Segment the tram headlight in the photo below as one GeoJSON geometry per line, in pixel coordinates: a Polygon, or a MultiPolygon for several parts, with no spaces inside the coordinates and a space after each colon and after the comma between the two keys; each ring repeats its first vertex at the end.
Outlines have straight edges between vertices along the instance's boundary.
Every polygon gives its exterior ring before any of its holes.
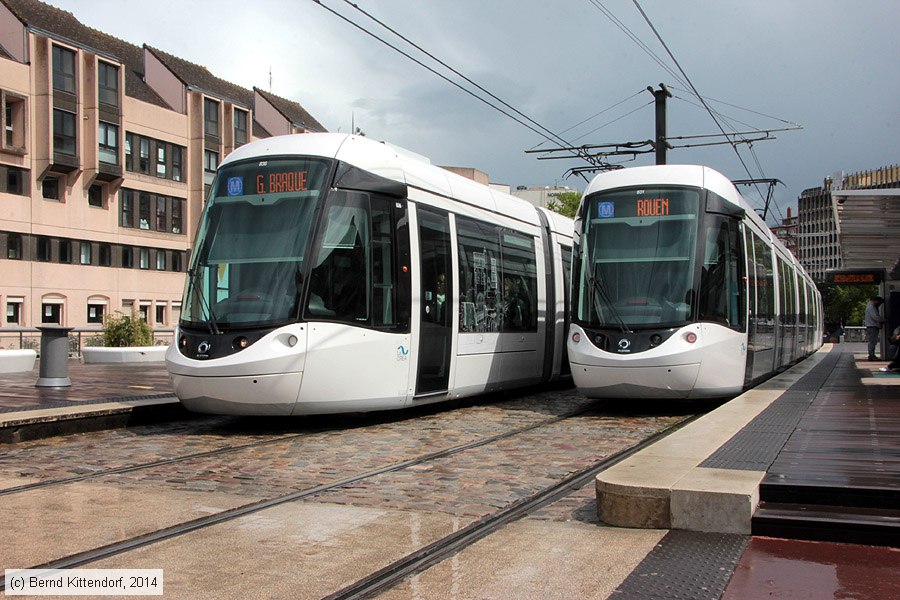
{"type": "Polygon", "coordinates": [[[298,342],[299,341],[297,337],[293,335],[292,335],[288,338],[287,342],[289,347],[295,347],[298,342]]]}
{"type": "Polygon", "coordinates": [[[662,340],[662,337],[658,334],[653,334],[650,338],[650,342],[651,346],[656,346],[660,344],[662,340]]]}
{"type": "Polygon", "coordinates": [[[581,337],[579,332],[574,332],[572,336],[572,339],[573,343],[577,343],[576,344],[580,342],[580,337],[581,337]]]}
{"type": "Polygon", "coordinates": [[[233,346],[236,350],[241,350],[247,348],[250,344],[248,338],[242,336],[234,339],[233,346]]]}
{"type": "Polygon", "coordinates": [[[183,349],[187,347],[188,341],[187,336],[183,335],[179,337],[179,347],[183,349]]]}
{"type": "Polygon", "coordinates": [[[697,334],[693,332],[687,332],[684,336],[685,341],[686,341],[691,344],[695,343],[697,340],[697,334]]]}

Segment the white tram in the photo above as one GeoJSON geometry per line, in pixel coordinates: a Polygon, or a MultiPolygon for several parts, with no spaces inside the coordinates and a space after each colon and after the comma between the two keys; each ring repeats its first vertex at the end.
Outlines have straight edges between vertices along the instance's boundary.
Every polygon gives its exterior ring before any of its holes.
{"type": "Polygon", "coordinates": [[[239,147],[221,163],[200,223],[192,257],[176,339],[165,358],[178,398],[191,411],[226,414],[291,415],[394,409],[549,381],[568,371],[565,355],[566,308],[573,226],[570,220],[432,165],[427,159],[367,138],[343,134],[306,134],[270,138],[239,147]]]}
{"type": "Polygon", "coordinates": [[[794,256],[783,246],[725,176],[703,166],[666,165],[624,169],[597,175],[586,189],[575,224],[573,267],[574,282],[572,322],[567,342],[573,380],[580,391],[590,397],[627,398],[694,398],[725,397],[737,394],[810,354],[822,344],[822,310],[819,292],[794,256]]]}

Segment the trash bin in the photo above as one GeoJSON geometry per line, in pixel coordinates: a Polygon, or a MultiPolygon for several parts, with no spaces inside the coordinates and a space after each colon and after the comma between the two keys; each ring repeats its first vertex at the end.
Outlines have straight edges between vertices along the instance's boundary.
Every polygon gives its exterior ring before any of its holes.
{"type": "Polygon", "coordinates": [[[35,387],[66,387],[71,386],[67,365],[68,359],[68,333],[74,329],[72,327],[48,326],[36,327],[41,333],[41,350],[39,372],[39,378],[35,387]]]}

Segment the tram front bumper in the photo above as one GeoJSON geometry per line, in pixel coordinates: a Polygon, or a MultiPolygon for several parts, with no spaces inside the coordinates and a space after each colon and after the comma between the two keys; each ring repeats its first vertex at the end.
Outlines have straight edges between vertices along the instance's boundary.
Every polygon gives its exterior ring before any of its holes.
{"type": "Polygon", "coordinates": [[[579,391],[588,397],[597,398],[638,398],[683,399],[688,398],[696,382],[700,367],[699,363],[665,366],[645,366],[637,367],[584,365],[572,363],[571,368],[573,380],[579,391]]]}
{"type": "Polygon", "coordinates": [[[267,375],[238,376],[230,377],[203,377],[172,374],[175,393],[186,408],[195,412],[218,414],[249,415],[290,415],[296,404],[303,376],[302,372],[267,375]]]}

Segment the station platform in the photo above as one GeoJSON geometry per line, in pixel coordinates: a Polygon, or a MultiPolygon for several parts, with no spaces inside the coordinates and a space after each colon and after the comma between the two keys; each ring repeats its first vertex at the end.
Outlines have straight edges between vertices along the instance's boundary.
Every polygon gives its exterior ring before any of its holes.
{"type": "MultiPolygon", "coordinates": [[[[598,514],[605,523],[620,527],[657,529],[666,534],[614,591],[610,598],[717,598],[798,597],[821,598],[856,597],[877,598],[900,597],[900,374],[881,373],[886,361],[867,362],[864,344],[828,344],[812,357],[698,419],[600,474],[596,482],[598,514]]],[[[169,419],[183,413],[162,362],[133,365],[86,365],[70,360],[71,388],[35,388],[36,373],[0,374],[0,443],[169,419]]]]}
{"type": "Polygon", "coordinates": [[[68,387],[36,387],[40,366],[35,366],[32,372],[0,373],[0,444],[71,433],[78,433],[164,419],[185,412],[176,398],[168,373],[163,362],[120,364],[85,364],[72,358],[68,362],[68,370],[72,385],[68,387]]]}

